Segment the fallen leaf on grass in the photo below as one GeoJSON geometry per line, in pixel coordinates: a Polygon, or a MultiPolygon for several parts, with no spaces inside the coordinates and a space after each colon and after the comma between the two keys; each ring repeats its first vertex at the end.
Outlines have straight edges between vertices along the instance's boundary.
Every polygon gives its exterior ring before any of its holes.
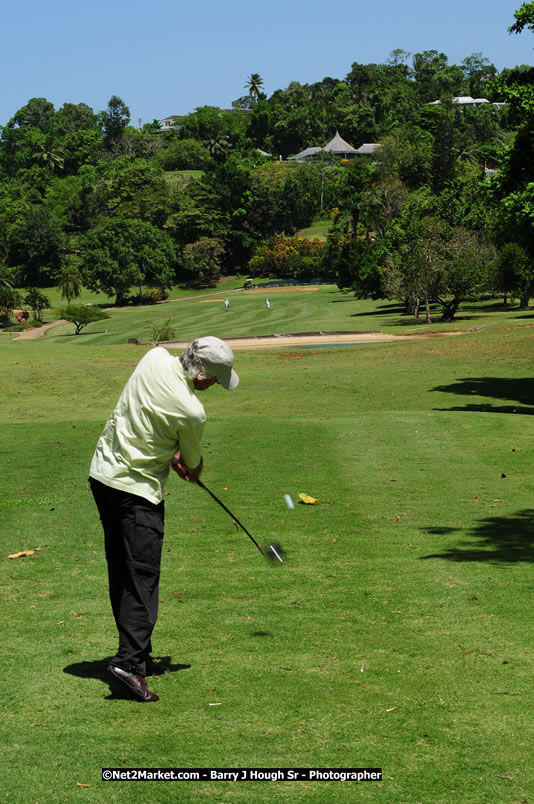
{"type": "Polygon", "coordinates": [[[74,618],[80,618],[84,616],[84,613],[80,612],[71,612],[71,616],[74,618]]]}
{"type": "Polygon", "coordinates": [[[35,553],[32,549],[27,551],[23,551],[16,553],[8,555],[9,560],[10,559],[16,559],[22,557],[31,556],[35,553]]]}
{"type": "Polygon", "coordinates": [[[301,501],[305,504],[317,504],[319,500],[316,498],[314,498],[307,494],[303,493],[299,493],[299,497],[301,501]]]}

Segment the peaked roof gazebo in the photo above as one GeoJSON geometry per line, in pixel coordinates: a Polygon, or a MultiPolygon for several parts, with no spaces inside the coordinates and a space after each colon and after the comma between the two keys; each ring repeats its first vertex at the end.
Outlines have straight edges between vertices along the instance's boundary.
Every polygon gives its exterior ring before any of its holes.
{"type": "Polygon", "coordinates": [[[337,130],[334,138],[322,147],[315,146],[309,147],[297,154],[288,158],[288,161],[311,159],[322,151],[327,151],[335,154],[341,157],[348,157],[356,155],[359,152],[349,144],[340,136],[337,130]]]}
{"type": "Polygon", "coordinates": [[[336,129],[336,133],[334,137],[328,144],[324,146],[323,150],[331,152],[341,156],[354,155],[358,152],[340,136],[338,131],[336,129]]]}

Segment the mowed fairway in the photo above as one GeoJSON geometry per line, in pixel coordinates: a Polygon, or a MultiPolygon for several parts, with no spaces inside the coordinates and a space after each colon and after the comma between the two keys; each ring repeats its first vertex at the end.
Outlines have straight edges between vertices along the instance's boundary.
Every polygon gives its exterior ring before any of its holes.
{"type": "MultiPolygon", "coordinates": [[[[205,492],[173,478],[169,483],[159,619],[154,636],[154,655],[168,658],[175,672],[149,683],[162,699],[156,704],[139,704],[109,690],[105,660],[115,652],[115,629],[107,599],[106,570],[99,520],[85,480],[95,442],[121,388],[145,348],[91,345],[73,351],[59,335],[33,342],[0,343],[3,391],[0,407],[2,430],[1,561],[3,796],[17,802],[261,801],[510,802],[529,800],[534,793],[532,579],[534,552],[532,488],[533,329],[489,328],[457,337],[341,348],[242,351],[236,357],[241,383],[235,393],[213,388],[202,397],[208,416],[203,480],[241,520],[261,544],[279,540],[288,552],[285,566],[272,567],[205,492]],[[378,782],[101,782],[102,767],[325,768],[381,767],[384,779],[378,782]],[[284,493],[297,500],[300,491],[318,498],[318,504],[286,508],[284,493]],[[34,549],[34,556],[10,560],[8,554],[34,549]]],[[[200,316],[216,305],[197,304],[200,316]]],[[[225,335],[242,335],[226,324],[225,335]]]]}

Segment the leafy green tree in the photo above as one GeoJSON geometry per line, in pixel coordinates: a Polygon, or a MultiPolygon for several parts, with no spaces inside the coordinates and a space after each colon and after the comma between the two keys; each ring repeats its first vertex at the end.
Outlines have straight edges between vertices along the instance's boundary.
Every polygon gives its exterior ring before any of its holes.
{"type": "Polygon", "coordinates": [[[86,164],[95,164],[102,150],[103,144],[102,132],[98,124],[98,117],[89,106],[83,103],[76,104],[65,103],[56,113],[51,123],[51,140],[49,144],[49,149],[63,157],[62,174],[67,175],[74,175],[80,167],[86,164]]]}
{"type": "Polygon", "coordinates": [[[343,182],[339,187],[339,194],[337,202],[337,221],[346,220],[346,230],[355,239],[360,235],[360,223],[365,226],[366,222],[366,214],[369,208],[365,194],[375,175],[375,167],[366,160],[353,159],[345,169],[343,182]]]}
{"type": "Polygon", "coordinates": [[[197,241],[186,245],[183,250],[183,265],[185,270],[189,275],[191,283],[193,287],[214,287],[221,274],[221,262],[224,251],[224,244],[219,240],[215,238],[202,238],[197,241]]]}
{"type": "Polygon", "coordinates": [[[174,196],[173,201],[173,209],[163,227],[170,235],[178,246],[183,246],[187,243],[194,242],[202,237],[212,237],[224,239],[228,228],[226,217],[220,209],[219,199],[214,189],[202,182],[193,181],[174,196]]]}
{"type": "Polygon", "coordinates": [[[19,281],[21,285],[31,285],[42,286],[50,277],[50,273],[59,269],[63,262],[65,250],[65,237],[60,225],[45,207],[37,207],[32,208],[18,226],[13,228],[10,235],[8,260],[10,265],[21,265],[19,281]]]}
{"type": "Polygon", "coordinates": [[[35,321],[41,321],[43,310],[50,307],[50,303],[48,297],[41,293],[37,288],[33,287],[28,289],[27,293],[23,300],[24,304],[29,306],[32,312],[32,316],[35,321]]]}
{"type": "Polygon", "coordinates": [[[93,306],[82,306],[72,305],[67,307],[58,308],[57,313],[58,317],[75,324],[75,335],[78,335],[85,327],[91,323],[111,318],[109,313],[93,306]]]}
{"type": "Polygon", "coordinates": [[[492,283],[493,289],[503,293],[505,304],[509,293],[523,298],[526,293],[530,296],[532,281],[528,258],[524,249],[516,243],[506,243],[497,250],[497,254],[493,264],[493,276],[492,283]]]}
{"type": "Polygon", "coordinates": [[[238,112],[228,112],[212,106],[199,107],[191,114],[183,118],[180,122],[180,137],[184,139],[193,138],[207,145],[210,141],[225,135],[233,148],[242,140],[246,127],[246,116],[238,112]]]}
{"type": "Polygon", "coordinates": [[[443,102],[437,111],[437,124],[432,147],[431,182],[432,190],[436,193],[441,192],[447,184],[454,179],[456,164],[455,139],[455,111],[450,99],[443,102]]]}
{"type": "Polygon", "coordinates": [[[425,217],[402,234],[397,247],[388,254],[383,271],[383,287],[388,298],[407,299],[416,319],[419,317],[420,303],[424,302],[427,325],[431,323],[430,310],[431,301],[435,300],[442,286],[444,268],[446,261],[446,243],[450,235],[450,229],[444,221],[431,217],[425,217]]]}
{"type": "Polygon", "coordinates": [[[378,260],[380,249],[376,242],[365,237],[354,238],[350,233],[344,232],[337,228],[332,228],[328,234],[323,254],[323,276],[332,276],[340,289],[351,289],[357,298],[384,298],[378,260]]]}
{"type": "Polygon", "coordinates": [[[55,113],[54,107],[52,103],[43,98],[31,98],[26,105],[17,111],[12,119],[14,125],[22,129],[29,128],[36,128],[45,132],[49,129],[55,113]]]}
{"type": "Polygon", "coordinates": [[[375,152],[374,157],[378,175],[384,178],[392,176],[399,178],[411,191],[430,183],[431,177],[432,153],[433,138],[430,133],[416,126],[405,127],[396,129],[381,139],[381,147],[375,152]]]}
{"type": "Polygon", "coordinates": [[[518,10],[514,14],[515,22],[508,30],[514,33],[521,33],[525,27],[534,32],[534,2],[524,2],[518,10]]]}
{"type": "Polygon", "coordinates": [[[175,132],[170,132],[159,136],[163,137],[163,146],[157,155],[157,161],[165,171],[186,170],[201,170],[206,167],[210,159],[209,151],[205,144],[194,138],[180,139],[175,132]]]}
{"type": "MultiPolygon", "coordinates": [[[[534,151],[534,68],[523,69],[519,68],[510,72],[500,86],[513,111],[518,122],[517,132],[512,142],[504,151],[504,156],[499,170],[493,178],[492,187],[494,196],[499,202],[495,226],[496,239],[500,246],[513,242],[522,248],[527,257],[528,263],[521,271],[522,279],[521,309],[525,309],[534,290],[534,164],[531,156],[534,151]]],[[[516,22],[509,28],[510,32],[519,33],[526,27],[534,32],[534,2],[524,3],[515,14],[516,22]]]]}
{"type": "Polygon", "coordinates": [[[428,103],[439,99],[446,94],[451,97],[459,95],[464,81],[464,75],[461,68],[455,65],[449,65],[447,56],[435,50],[431,50],[415,54],[413,58],[413,76],[415,83],[415,87],[418,98],[421,103],[428,103]]]}
{"type": "Polygon", "coordinates": [[[496,75],[497,71],[494,65],[480,52],[475,52],[461,62],[461,68],[464,74],[466,94],[474,98],[478,98],[484,95],[488,81],[496,75]]]}
{"type": "Polygon", "coordinates": [[[495,255],[494,249],[482,235],[460,227],[455,227],[451,238],[447,244],[445,269],[441,278],[441,286],[435,296],[436,301],[442,306],[441,321],[453,321],[461,301],[468,299],[477,299],[490,288],[491,276],[491,265],[495,255]]]}
{"type": "Polygon", "coordinates": [[[84,286],[92,290],[102,292],[109,296],[116,295],[116,305],[124,304],[132,286],[137,286],[141,295],[143,284],[149,284],[163,289],[172,286],[177,253],[169,236],[149,223],[136,220],[113,220],[94,227],[85,235],[80,244],[81,254],[81,270],[84,286]]]}
{"type": "Polygon", "coordinates": [[[97,191],[98,204],[108,217],[120,217],[126,219],[137,219],[147,221],[159,227],[163,226],[170,212],[169,187],[160,167],[144,159],[131,160],[123,156],[113,160],[105,180],[99,183],[97,191]]]}
{"type": "Polygon", "coordinates": [[[411,307],[417,318],[420,302],[424,302],[426,310],[426,321],[430,324],[430,302],[439,303],[442,309],[441,321],[452,321],[461,302],[466,299],[476,299],[490,287],[490,265],[495,256],[492,248],[482,236],[461,227],[449,227],[444,220],[427,216],[406,221],[406,228],[399,227],[390,237],[395,246],[390,247],[383,269],[383,284],[389,298],[411,299],[411,307]]]}
{"type": "Polygon", "coordinates": [[[101,124],[104,134],[104,144],[107,149],[116,152],[122,141],[125,129],[130,121],[130,110],[119,96],[113,95],[110,99],[106,110],[101,113],[100,118],[101,124]]]}

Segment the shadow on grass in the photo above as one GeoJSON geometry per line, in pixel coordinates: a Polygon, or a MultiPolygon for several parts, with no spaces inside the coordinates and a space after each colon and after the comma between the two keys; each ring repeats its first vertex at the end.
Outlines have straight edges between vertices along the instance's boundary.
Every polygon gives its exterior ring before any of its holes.
{"type": "MultiPolygon", "coordinates": [[[[372,317],[381,316],[383,317],[391,314],[404,315],[404,308],[397,306],[391,306],[387,309],[379,308],[373,311],[364,312],[356,313],[351,314],[351,317],[372,317]]],[[[409,321],[417,323],[413,316],[406,315],[406,317],[409,321]]],[[[399,319],[402,321],[405,319],[399,319]]]]}
{"type": "Polygon", "coordinates": [[[478,378],[461,378],[456,382],[448,385],[438,386],[429,390],[445,393],[451,393],[465,396],[488,397],[501,400],[512,400],[525,407],[515,407],[511,405],[495,405],[491,403],[475,403],[449,408],[435,408],[435,410],[449,410],[500,413],[516,413],[530,415],[534,414],[534,378],[529,377],[523,378],[509,378],[482,377],[478,378]]]}
{"type": "Polygon", "coordinates": [[[58,339],[75,337],[78,338],[85,335],[89,335],[104,334],[107,330],[95,330],[87,331],[83,330],[77,334],[76,332],[62,333],[58,335],[52,336],[58,339]]]}
{"type": "MultiPolygon", "coordinates": [[[[472,539],[461,544],[457,547],[447,549],[443,552],[420,556],[420,560],[433,559],[444,559],[457,562],[474,561],[489,561],[493,563],[507,563],[534,562],[534,509],[527,509],[517,512],[516,516],[502,517],[486,517],[473,527],[469,535],[472,539]]],[[[441,535],[456,532],[458,528],[430,527],[423,530],[427,533],[441,535]]]]}
{"type": "MultiPolygon", "coordinates": [[[[127,689],[123,688],[112,678],[107,670],[109,664],[112,657],[99,660],[81,662],[69,665],[63,668],[64,673],[76,676],[80,678],[92,678],[97,679],[108,685],[110,690],[110,695],[106,696],[106,700],[125,699],[133,699],[127,689]]],[[[171,673],[191,668],[190,664],[171,664],[169,655],[165,657],[154,657],[158,662],[160,661],[169,667],[171,673]]]]}

